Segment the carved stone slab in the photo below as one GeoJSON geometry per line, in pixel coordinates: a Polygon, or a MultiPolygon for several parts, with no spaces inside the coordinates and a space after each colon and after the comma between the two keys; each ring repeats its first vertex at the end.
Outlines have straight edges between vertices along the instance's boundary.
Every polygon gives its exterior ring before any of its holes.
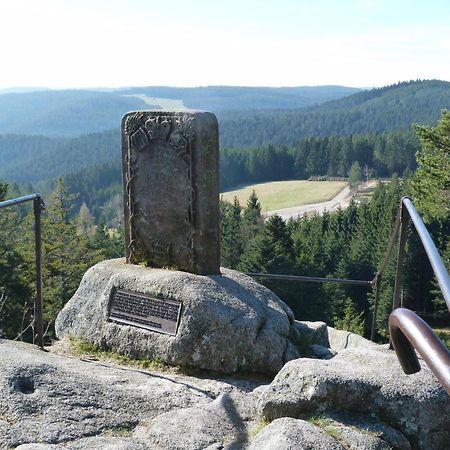
{"type": "Polygon", "coordinates": [[[126,114],[122,121],[122,173],[123,177],[126,254],[127,262],[155,267],[165,267],[200,274],[218,274],[220,261],[219,248],[219,194],[218,161],[218,125],[214,115],[206,112],[181,112],[139,111],[126,114]]]}

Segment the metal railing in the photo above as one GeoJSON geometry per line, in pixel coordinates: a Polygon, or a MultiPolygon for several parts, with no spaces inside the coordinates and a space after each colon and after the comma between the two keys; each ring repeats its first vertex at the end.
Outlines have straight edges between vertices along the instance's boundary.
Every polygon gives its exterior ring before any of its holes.
{"type": "Polygon", "coordinates": [[[375,340],[377,318],[380,294],[382,275],[387,266],[399,235],[399,240],[393,298],[393,311],[390,315],[388,323],[390,338],[404,372],[408,374],[420,371],[420,364],[414,351],[414,347],[423,358],[450,395],[450,352],[427,324],[415,313],[404,308],[400,308],[400,298],[403,275],[403,266],[408,226],[410,219],[420,238],[448,308],[450,312],[450,277],[435,245],[428,231],[414,205],[409,197],[402,197],[396,219],[389,240],[385,255],[379,269],[372,280],[359,280],[272,274],[268,273],[247,273],[247,275],[257,278],[263,278],[281,280],[324,283],[329,282],[358,285],[375,286],[375,297],[371,328],[371,341],[375,340]]]}
{"type": "Polygon", "coordinates": [[[33,328],[34,332],[33,339],[36,344],[43,348],[43,308],[42,285],[42,261],[41,238],[41,214],[43,209],[45,209],[45,205],[39,193],[35,193],[29,195],[0,202],[0,209],[6,207],[12,206],[31,201],[33,202],[34,217],[35,245],[35,274],[36,292],[34,304],[34,316],[33,320],[34,324],[33,328]]]}
{"type": "Polygon", "coordinates": [[[414,347],[427,363],[429,367],[450,395],[450,352],[432,330],[416,313],[404,308],[400,308],[400,293],[402,282],[402,269],[405,251],[406,237],[408,223],[410,219],[420,239],[437,280],[448,309],[450,312],[450,276],[428,231],[410,198],[404,197],[401,201],[398,218],[400,225],[394,229],[400,228],[400,235],[393,301],[393,311],[390,315],[388,324],[392,344],[405,374],[415,373],[421,370],[420,364],[414,351],[414,347]]]}
{"type": "Polygon", "coordinates": [[[265,278],[277,280],[295,281],[316,282],[321,283],[330,282],[355,285],[370,286],[372,283],[372,281],[360,280],[346,279],[336,278],[316,277],[278,274],[262,273],[246,272],[246,275],[257,278],[265,278]]]}
{"type": "Polygon", "coordinates": [[[450,395],[450,352],[425,321],[412,311],[404,308],[397,308],[390,314],[389,321],[389,328],[391,341],[400,363],[405,374],[412,374],[420,371],[421,367],[414,349],[420,354],[439,381],[450,395]]]}

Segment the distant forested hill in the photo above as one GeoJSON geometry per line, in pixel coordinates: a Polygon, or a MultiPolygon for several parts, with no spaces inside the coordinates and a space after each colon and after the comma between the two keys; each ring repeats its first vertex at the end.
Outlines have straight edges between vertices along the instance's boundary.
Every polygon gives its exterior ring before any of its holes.
{"type": "Polygon", "coordinates": [[[222,146],[252,146],[267,143],[288,143],[309,136],[349,135],[353,134],[376,133],[411,129],[411,123],[435,124],[440,116],[441,110],[450,108],[450,83],[445,81],[429,80],[406,82],[378,89],[360,92],[347,97],[302,110],[274,110],[239,112],[223,112],[219,114],[222,146]]]}
{"type": "Polygon", "coordinates": [[[159,105],[134,96],[142,95],[152,97],[176,99],[183,103],[187,108],[209,110],[216,112],[226,109],[241,110],[275,108],[300,108],[349,95],[360,90],[353,88],[336,86],[318,87],[276,88],[226,87],[173,88],[132,88],[120,91],[69,90],[57,91],[51,90],[4,94],[0,95],[0,134],[10,133],[32,135],[59,136],[69,136],[74,137],[84,134],[99,132],[119,127],[122,115],[131,110],[148,109],[160,109],[159,105]]]}
{"type": "Polygon", "coordinates": [[[8,135],[0,135],[0,178],[16,182],[35,184],[69,174],[94,165],[98,165],[113,159],[120,163],[120,133],[118,129],[99,133],[95,133],[74,138],[52,138],[40,136],[8,135]]]}
{"type": "Polygon", "coordinates": [[[206,86],[208,87],[185,88],[161,87],[132,88],[117,92],[123,94],[130,95],[143,94],[149,97],[176,99],[180,99],[187,108],[207,110],[217,113],[224,110],[243,111],[261,109],[297,109],[319,104],[334,99],[338,99],[361,91],[361,89],[349,87],[337,86],[291,87],[276,88],[272,87],[242,87],[220,86],[206,86]]]}
{"type": "Polygon", "coordinates": [[[412,122],[431,124],[436,122],[442,109],[450,107],[450,82],[432,80],[400,83],[392,86],[349,94],[358,90],[338,86],[281,88],[217,87],[191,88],[138,88],[120,91],[104,92],[75,90],[63,91],[43,91],[0,95],[0,134],[11,133],[15,134],[71,137],[113,129],[118,129],[122,115],[131,110],[160,108],[155,104],[148,104],[149,99],[157,102],[159,98],[178,99],[190,108],[212,110],[219,118],[222,146],[247,146],[265,143],[289,143],[308,136],[349,135],[408,129],[412,122]],[[132,95],[147,95],[147,103],[141,98],[132,95]],[[331,98],[339,98],[338,100],[326,101],[331,98]]]}
{"type": "Polygon", "coordinates": [[[77,90],[57,91],[49,90],[36,92],[4,94],[0,96],[0,134],[11,133],[29,135],[62,136],[75,136],[112,129],[120,126],[121,117],[131,110],[150,108],[143,100],[133,97],[120,96],[114,93],[77,90]]]}

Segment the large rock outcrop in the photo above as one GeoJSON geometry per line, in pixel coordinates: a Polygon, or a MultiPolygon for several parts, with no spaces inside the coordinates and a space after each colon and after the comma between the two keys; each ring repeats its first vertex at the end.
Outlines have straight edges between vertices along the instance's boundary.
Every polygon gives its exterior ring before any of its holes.
{"type": "MultiPolygon", "coordinates": [[[[425,366],[417,375],[407,376],[403,374],[393,352],[361,340],[359,347],[345,349],[329,360],[303,358],[287,363],[271,384],[260,377],[226,376],[197,371],[196,376],[166,371],[145,370],[121,365],[97,355],[73,357],[61,343],[54,344],[48,352],[31,345],[0,339],[0,449],[37,450],[145,450],[283,450],[316,449],[387,450],[392,448],[402,450],[446,450],[450,441],[449,413],[450,399],[425,366]]],[[[299,328],[308,327],[313,334],[324,325],[302,323],[299,328]]],[[[326,343],[321,330],[319,343],[326,343]]]]}
{"type": "Polygon", "coordinates": [[[251,391],[262,383],[246,378],[214,379],[205,374],[199,377],[163,372],[146,371],[131,367],[119,366],[109,361],[99,361],[91,357],[82,358],[65,356],[43,351],[29,344],[0,340],[0,449],[20,448],[29,450],[72,449],[126,449],[203,448],[211,443],[222,441],[222,436],[229,435],[230,440],[239,442],[246,437],[250,418],[255,416],[254,402],[251,391]],[[165,428],[167,432],[175,428],[184,435],[172,434],[172,441],[176,442],[169,448],[164,442],[171,442],[161,434],[165,428]],[[166,413],[173,414],[173,426],[168,423],[166,413]],[[211,417],[216,414],[223,420],[211,422],[211,417]]]}
{"type": "Polygon", "coordinates": [[[288,361],[301,356],[296,346],[299,335],[292,311],[272,292],[241,273],[223,268],[220,276],[201,276],[183,272],[148,268],[124,263],[122,259],[101,262],[93,267],[85,274],[78,290],[58,316],[55,325],[57,336],[72,335],[134,358],[158,358],[172,365],[188,366],[226,373],[241,371],[274,374],[288,361]],[[158,298],[170,298],[182,302],[181,316],[177,334],[173,336],[118,323],[108,320],[109,303],[114,288],[136,292],[158,298]]]}
{"type": "Polygon", "coordinates": [[[434,449],[444,449],[446,443],[450,442],[450,398],[429,369],[422,363],[423,369],[416,374],[407,376],[403,373],[394,352],[383,347],[370,344],[365,347],[355,347],[344,349],[333,358],[328,360],[301,358],[286,364],[259,400],[261,414],[270,419],[285,417],[301,418],[322,415],[357,415],[378,420],[398,430],[409,439],[414,448],[434,449]]]}
{"type": "Polygon", "coordinates": [[[369,421],[359,422],[351,419],[351,424],[342,422],[328,418],[321,417],[312,419],[308,421],[291,418],[282,418],[276,419],[267,426],[253,440],[249,450],[339,450],[411,450],[411,446],[408,440],[396,430],[390,427],[369,421]]]}

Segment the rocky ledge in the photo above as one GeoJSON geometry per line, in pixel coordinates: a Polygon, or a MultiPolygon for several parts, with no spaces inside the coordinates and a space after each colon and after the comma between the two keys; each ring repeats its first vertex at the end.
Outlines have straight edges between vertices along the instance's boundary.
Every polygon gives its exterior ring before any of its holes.
{"type": "Polygon", "coordinates": [[[100,262],[87,271],[76,293],[59,314],[55,324],[56,333],[59,338],[70,335],[133,358],[157,358],[171,365],[179,365],[231,374],[240,371],[272,375],[276,374],[286,362],[301,356],[297,347],[299,336],[292,311],[272,292],[249,277],[232,270],[221,268],[221,275],[204,276],[178,271],[148,268],[125,263],[124,258],[100,262]],[[182,305],[178,329],[173,335],[151,331],[147,329],[110,320],[111,299],[118,289],[157,299],[169,299],[182,305]]]}
{"type": "Polygon", "coordinates": [[[424,364],[421,373],[409,376],[403,374],[393,352],[350,334],[329,329],[322,323],[296,323],[301,333],[310,334],[311,353],[320,354],[327,359],[301,358],[288,362],[273,380],[241,375],[226,376],[197,371],[196,376],[169,371],[151,371],[120,365],[116,362],[90,356],[78,357],[54,353],[61,344],[44,351],[29,344],[0,340],[0,448],[26,450],[73,449],[145,449],[166,450],[185,449],[234,450],[241,449],[264,450],[313,449],[446,449],[450,440],[450,398],[424,364]]]}

